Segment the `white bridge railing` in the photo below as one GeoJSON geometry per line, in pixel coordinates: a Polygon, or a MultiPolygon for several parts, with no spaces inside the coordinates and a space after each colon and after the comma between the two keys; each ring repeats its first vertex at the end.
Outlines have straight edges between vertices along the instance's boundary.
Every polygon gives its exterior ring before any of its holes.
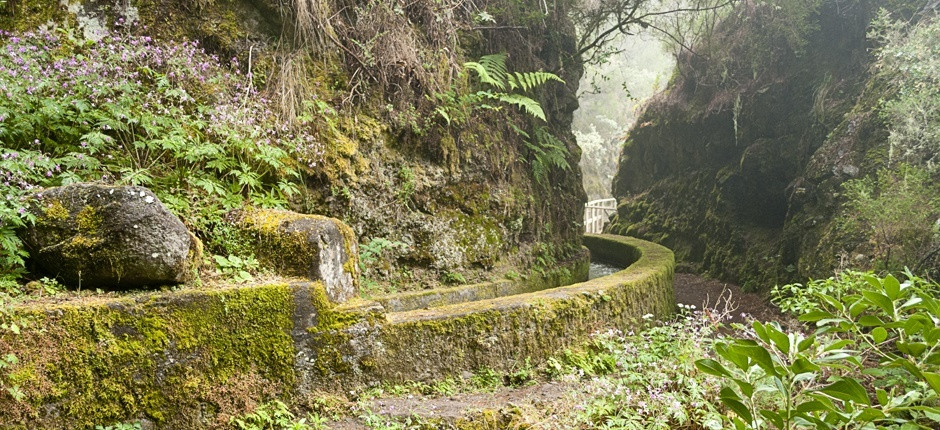
{"type": "Polygon", "coordinates": [[[610,215],[616,211],[617,200],[613,198],[608,199],[594,200],[585,204],[584,215],[584,221],[585,233],[593,234],[597,234],[602,232],[605,225],[608,221],[610,215]]]}

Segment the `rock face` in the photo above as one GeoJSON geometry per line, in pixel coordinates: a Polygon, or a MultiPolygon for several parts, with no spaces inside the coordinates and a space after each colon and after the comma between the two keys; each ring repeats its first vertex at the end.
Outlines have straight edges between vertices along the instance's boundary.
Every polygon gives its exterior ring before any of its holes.
{"type": "Polygon", "coordinates": [[[256,256],[261,262],[281,275],[297,276],[323,281],[328,298],[334,303],[342,303],[358,294],[358,278],[359,274],[357,241],[351,228],[338,220],[322,216],[300,214],[288,211],[264,209],[253,209],[240,212],[237,216],[238,223],[255,247],[256,256]]]}
{"type": "Polygon", "coordinates": [[[839,207],[842,182],[874,173],[884,160],[886,129],[876,110],[880,100],[889,98],[887,86],[872,76],[867,27],[881,6],[893,11],[918,9],[917,1],[890,1],[890,8],[884,2],[862,1],[847,9],[836,2],[821,2],[802,17],[793,7],[777,14],[765,7],[739,8],[716,32],[716,47],[709,58],[680,58],[679,71],[667,90],[650,101],[626,140],[612,191],[621,204],[610,231],[666,244],[689,267],[755,289],[828,275],[839,265],[838,249],[853,249],[831,234],[839,207]],[[797,41],[777,36],[788,29],[800,29],[797,41]]]}
{"type": "Polygon", "coordinates": [[[201,254],[201,244],[175,215],[169,212],[151,191],[142,187],[87,184],[74,184],[45,190],[32,196],[30,210],[36,218],[35,225],[24,230],[21,235],[30,255],[29,263],[34,274],[56,278],[67,285],[81,288],[126,289],[185,283],[195,272],[195,264],[201,254]]]}

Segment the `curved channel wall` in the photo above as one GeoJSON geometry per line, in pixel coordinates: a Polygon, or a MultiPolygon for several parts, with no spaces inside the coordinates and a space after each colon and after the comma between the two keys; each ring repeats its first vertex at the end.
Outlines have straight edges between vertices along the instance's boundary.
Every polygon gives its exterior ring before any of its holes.
{"type": "Polygon", "coordinates": [[[18,336],[6,332],[0,339],[0,352],[15,351],[19,362],[8,369],[8,381],[21,387],[24,398],[15,401],[6,391],[0,394],[0,428],[85,428],[140,419],[148,428],[199,429],[225,426],[231,415],[253,409],[261,399],[276,397],[301,404],[310,404],[323,392],[348,392],[381,382],[429,379],[485,367],[507,370],[526,357],[538,362],[606,327],[626,328],[638,323],[644,313],[663,318],[673,312],[673,252],[649,242],[618,236],[585,236],[585,245],[601,260],[630,267],[613,275],[571,285],[515,295],[397,312],[387,311],[381,300],[332,305],[321,282],[302,281],[212,290],[151,293],[123,297],[15,307],[14,314],[23,328],[18,336]]]}

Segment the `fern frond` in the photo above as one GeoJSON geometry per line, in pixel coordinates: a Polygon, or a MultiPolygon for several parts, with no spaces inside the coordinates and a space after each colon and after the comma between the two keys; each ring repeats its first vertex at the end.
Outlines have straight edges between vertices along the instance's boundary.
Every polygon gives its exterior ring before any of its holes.
{"type": "Polygon", "coordinates": [[[484,56],[480,58],[479,62],[496,78],[505,83],[506,77],[509,73],[506,65],[508,56],[506,53],[499,53],[484,56]]]}
{"type": "Polygon", "coordinates": [[[545,127],[536,127],[535,134],[537,143],[544,149],[545,161],[557,168],[566,171],[571,168],[567,160],[569,152],[565,144],[554,135],[545,127]]]}
{"type": "MultiPolygon", "coordinates": [[[[532,169],[533,175],[538,183],[544,186],[547,185],[548,175],[550,168],[555,168],[564,171],[570,170],[570,165],[567,158],[569,153],[565,144],[551,133],[548,128],[541,126],[537,126],[533,133],[535,142],[530,142],[527,138],[524,142],[530,155],[529,163],[532,169]]],[[[528,138],[528,134],[523,135],[528,138]]]]}
{"type": "Polygon", "coordinates": [[[503,91],[506,87],[506,81],[509,74],[505,64],[507,56],[505,53],[482,56],[479,62],[467,62],[463,64],[465,68],[476,72],[482,83],[491,85],[503,91]]]}
{"type": "Polygon", "coordinates": [[[499,100],[505,103],[514,105],[522,109],[530,115],[543,121],[546,121],[544,112],[539,103],[535,100],[526,96],[518,94],[497,94],[499,100]]]}
{"type": "Polygon", "coordinates": [[[536,72],[530,72],[522,73],[516,72],[507,76],[507,80],[511,89],[521,88],[524,91],[529,91],[542,85],[549,81],[555,81],[564,83],[564,80],[552,73],[541,71],[536,72]]]}

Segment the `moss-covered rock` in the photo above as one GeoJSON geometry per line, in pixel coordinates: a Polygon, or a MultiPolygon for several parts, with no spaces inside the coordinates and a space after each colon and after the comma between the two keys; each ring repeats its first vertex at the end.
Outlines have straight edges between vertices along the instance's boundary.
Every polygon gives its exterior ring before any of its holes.
{"type": "Polygon", "coordinates": [[[253,244],[257,258],[280,275],[305,277],[312,280],[321,280],[331,301],[335,303],[342,303],[358,294],[359,273],[357,240],[351,228],[338,220],[316,215],[305,215],[283,210],[251,209],[239,212],[236,216],[238,225],[253,244]]]}
{"type": "Polygon", "coordinates": [[[120,187],[89,184],[74,184],[66,186],[48,189],[34,194],[30,201],[30,211],[37,221],[20,233],[30,255],[29,263],[36,274],[56,278],[73,287],[112,289],[140,288],[182,283],[191,279],[201,258],[201,244],[177,217],[168,211],[151,191],[142,187],[120,187]]]}

